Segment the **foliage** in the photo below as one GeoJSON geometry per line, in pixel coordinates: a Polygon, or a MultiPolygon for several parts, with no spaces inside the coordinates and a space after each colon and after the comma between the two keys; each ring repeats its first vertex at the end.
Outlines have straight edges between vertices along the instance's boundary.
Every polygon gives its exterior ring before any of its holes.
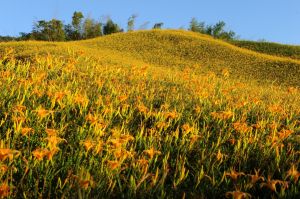
{"type": "Polygon", "coordinates": [[[198,22],[196,18],[192,18],[189,29],[191,31],[210,35],[216,38],[226,40],[233,40],[235,37],[235,32],[231,31],[226,31],[225,28],[226,24],[224,21],[220,21],[214,25],[205,25],[205,22],[198,22]]]}
{"type": "Polygon", "coordinates": [[[85,20],[83,24],[83,38],[86,39],[98,37],[102,35],[102,25],[101,23],[89,18],[85,19],[85,20]]]}
{"type": "Polygon", "coordinates": [[[137,17],[137,15],[133,15],[129,17],[127,24],[127,31],[129,32],[134,30],[135,21],[137,17]]]}
{"type": "Polygon", "coordinates": [[[0,186],[0,197],[19,198],[223,198],[296,198],[300,191],[299,139],[300,125],[299,121],[300,107],[299,82],[282,78],[288,71],[276,69],[276,65],[293,69],[296,75],[300,64],[293,60],[269,56],[241,49],[210,37],[185,31],[169,31],[154,30],[120,34],[116,34],[91,40],[74,42],[13,42],[0,44],[0,186]],[[262,64],[274,78],[283,81],[276,84],[269,84],[265,77],[253,76],[262,64]],[[240,75],[247,69],[251,74],[240,75]]]}
{"type": "Polygon", "coordinates": [[[60,20],[54,19],[53,19],[49,21],[41,20],[34,23],[33,30],[31,35],[32,39],[38,40],[51,41],[64,41],[65,39],[65,33],[63,28],[63,24],[60,20]]]}
{"type": "Polygon", "coordinates": [[[103,34],[106,35],[107,35],[115,33],[122,32],[122,31],[119,26],[115,23],[114,23],[112,19],[108,19],[106,23],[105,25],[104,23],[103,30],[103,34]]]}
{"type": "Polygon", "coordinates": [[[244,41],[241,40],[235,40],[230,42],[232,43],[232,44],[242,48],[244,48],[248,49],[262,53],[278,56],[283,57],[289,57],[293,59],[300,59],[300,46],[285,45],[277,43],[265,42],[244,41]]]}

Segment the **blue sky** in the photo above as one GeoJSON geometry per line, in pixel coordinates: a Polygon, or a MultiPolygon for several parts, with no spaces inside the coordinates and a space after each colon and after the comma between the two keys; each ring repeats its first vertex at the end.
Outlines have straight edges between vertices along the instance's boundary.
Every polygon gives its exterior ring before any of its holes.
{"type": "Polygon", "coordinates": [[[300,45],[300,0],[198,0],[0,0],[0,35],[18,35],[19,32],[30,32],[33,22],[37,20],[44,19],[48,20],[55,18],[62,20],[66,23],[71,22],[71,17],[74,11],[82,11],[85,16],[89,16],[98,20],[105,19],[106,16],[110,16],[113,20],[125,28],[128,17],[133,14],[137,14],[138,16],[136,23],[137,28],[149,20],[148,28],[151,28],[155,22],[164,22],[166,28],[178,28],[183,27],[187,28],[192,17],[196,17],[198,20],[207,22],[209,24],[224,20],[227,24],[228,28],[234,30],[241,38],[254,40],[263,39],[270,41],[300,45]]]}

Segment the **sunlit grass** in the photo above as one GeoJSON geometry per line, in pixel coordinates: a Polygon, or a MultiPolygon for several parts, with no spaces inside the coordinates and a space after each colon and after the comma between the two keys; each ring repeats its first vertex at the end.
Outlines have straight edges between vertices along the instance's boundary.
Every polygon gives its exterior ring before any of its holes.
{"type": "MultiPolygon", "coordinates": [[[[251,78],[236,78],[229,67],[218,72],[213,69],[206,69],[201,72],[187,61],[187,65],[180,67],[181,60],[172,62],[172,58],[165,58],[175,65],[156,65],[144,59],[130,60],[131,54],[103,50],[74,49],[75,43],[68,44],[55,44],[53,56],[46,53],[52,50],[44,46],[41,54],[31,55],[29,61],[19,61],[18,57],[22,52],[6,49],[0,60],[0,181],[0,193],[2,197],[21,198],[102,198],[106,197],[147,198],[165,197],[172,198],[223,198],[276,197],[291,198],[299,194],[300,120],[300,95],[297,87],[261,84],[251,78]]],[[[31,43],[36,46],[44,44],[31,43]]],[[[158,54],[149,59],[161,56],[158,54]]]]}

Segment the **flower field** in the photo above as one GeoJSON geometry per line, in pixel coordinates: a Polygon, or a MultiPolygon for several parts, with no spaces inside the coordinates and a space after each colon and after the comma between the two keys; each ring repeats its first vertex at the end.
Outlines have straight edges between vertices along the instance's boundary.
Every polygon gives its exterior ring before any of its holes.
{"type": "Polygon", "coordinates": [[[275,57],[239,48],[203,35],[181,31],[142,31],[115,35],[85,41],[62,43],[32,42],[8,43],[0,45],[0,196],[10,198],[237,198],[295,198],[300,195],[300,107],[299,78],[300,62],[289,58],[275,57]]]}

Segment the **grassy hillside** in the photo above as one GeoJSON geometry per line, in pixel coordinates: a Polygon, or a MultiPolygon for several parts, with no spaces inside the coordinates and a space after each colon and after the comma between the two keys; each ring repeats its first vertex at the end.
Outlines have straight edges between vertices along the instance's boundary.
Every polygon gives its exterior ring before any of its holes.
{"type": "Polygon", "coordinates": [[[242,49],[206,36],[180,31],[144,31],[125,34],[118,34],[86,41],[63,43],[29,42],[0,44],[0,197],[17,198],[248,198],[296,198],[300,193],[300,121],[300,96],[298,88],[284,85],[298,85],[296,80],[288,80],[285,75],[280,86],[280,80],[286,72],[292,77],[298,76],[287,69],[292,66],[296,72],[300,63],[291,59],[269,56],[242,49]],[[261,84],[272,77],[278,80],[278,85],[261,84]],[[262,65],[265,67],[261,74],[262,65]]]}
{"type": "Polygon", "coordinates": [[[193,68],[199,72],[203,72],[212,71],[220,75],[222,70],[227,69],[234,78],[242,77],[243,78],[267,81],[283,84],[298,86],[300,85],[299,75],[300,69],[300,61],[294,60],[287,58],[281,58],[257,53],[239,48],[219,40],[216,40],[208,36],[190,32],[182,31],[143,31],[126,34],[118,34],[110,36],[78,43],[87,47],[97,49],[110,49],[132,57],[132,59],[141,60],[150,64],[171,67],[176,69],[188,66],[193,68]]]}
{"type": "Polygon", "coordinates": [[[237,78],[252,79],[262,82],[271,82],[278,85],[299,86],[300,80],[298,75],[300,72],[300,60],[292,59],[288,57],[279,57],[263,54],[248,50],[239,48],[235,46],[219,40],[216,40],[208,36],[185,31],[164,31],[158,30],[156,31],[142,31],[123,34],[116,34],[85,41],[62,43],[29,42],[0,44],[0,50],[12,46],[17,52],[18,57],[28,57],[33,56],[37,52],[46,54],[50,52],[59,56],[67,54],[68,50],[79,51],[84,52],[86,56],[93,57],[98,61],[121,62],[129,64],[137,62],[147,64],[172,68],[175,70],[181,70],[187,67],[193,68],[195,72],[202,73],[213,72],[220,75],[225,69],[229,72],[232,78],[237,78]]]}
{"type": "Polygon", "coordinates": [[[281,57],[289,57],[293,59],[300,59],[300,46],[285,45],[277,43],[265,42],[245,41],[232,41],[231,43],[239,47],[244,48],[258,52],[281,57]]]}

